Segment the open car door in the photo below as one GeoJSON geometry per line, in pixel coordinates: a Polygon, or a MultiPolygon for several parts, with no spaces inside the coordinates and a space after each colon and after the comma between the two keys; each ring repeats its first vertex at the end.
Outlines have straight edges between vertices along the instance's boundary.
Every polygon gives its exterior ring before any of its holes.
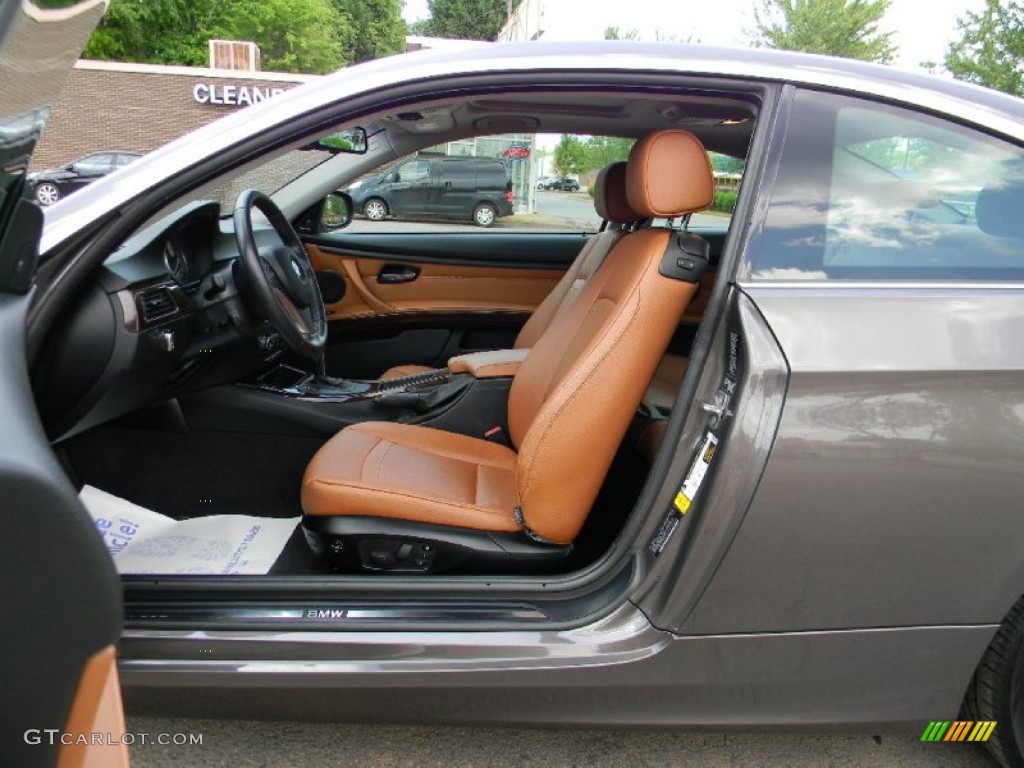
{"type": "Polygon", "coordinates": [[[43,214],[24,194],[26,169],[43,125],[71,67],[106,8],[106,0],[3,0],[0,4],[0,334],[0,525],[0,581],[3,585],[2,676],[4,686],[0,764],[15,766],[127,766],[127,748],[120,743],[125,729],[115,659],[121,623],[121,587],[112,562],[92,522],[53,453],[40,424],[29,383],[26,360],[26,315],[31,297],[43,214]]]}

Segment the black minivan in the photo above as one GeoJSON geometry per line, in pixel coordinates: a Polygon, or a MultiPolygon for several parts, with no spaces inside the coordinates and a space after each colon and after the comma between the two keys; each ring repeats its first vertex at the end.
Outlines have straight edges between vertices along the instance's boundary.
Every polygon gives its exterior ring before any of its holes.
{"type": "Polygon", "coordinates": [[[420,218],[469,219],[479,226],[489,227],[500,217],[513,214],[513,199],[512,184],[504,160],[489,158],[421,154],[379,175],[356,183],[346,190],[352,197],[356,211],[373,221],[382,220],[389,216],[420,218]]]}

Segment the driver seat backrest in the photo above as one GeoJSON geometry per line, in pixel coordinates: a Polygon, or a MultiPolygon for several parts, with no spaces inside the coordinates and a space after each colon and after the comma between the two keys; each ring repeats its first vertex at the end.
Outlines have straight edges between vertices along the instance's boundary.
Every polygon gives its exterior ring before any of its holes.
{"type": "MultiPolygon", "coordinates": [[[[583,525],[614,456],[686,306],[695,294],[696,285],[661,275],[658,268],[673,233],[669,228],[653,227],[629,233],[618,242],[573,305],[555,318],[517,371],[509,397],[508,418],[511,442],[518,450],[516,481],[520,515],[526,528],[535,535],[555,543],[571,543],[583,525]]],[[[669,128],[650,134],[636,143],[627,164],[626,192],[630,207],[644,218],[671,218],[707,208],[713,200],[713,179],[705,148],[692,133],[669,128]]]]}

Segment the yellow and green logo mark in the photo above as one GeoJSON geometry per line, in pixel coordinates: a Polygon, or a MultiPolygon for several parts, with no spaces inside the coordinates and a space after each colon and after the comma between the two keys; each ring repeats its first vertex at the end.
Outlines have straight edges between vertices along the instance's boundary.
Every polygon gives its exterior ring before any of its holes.
{"type": "Polygon", "coordinates": [[[997,724],[995,721],[931,721],[926,728],[921,738],[921,742],[936,742],[940,741],[955,742],[969,741],[974,742],[984,742],[989,739],[997,724]]]}

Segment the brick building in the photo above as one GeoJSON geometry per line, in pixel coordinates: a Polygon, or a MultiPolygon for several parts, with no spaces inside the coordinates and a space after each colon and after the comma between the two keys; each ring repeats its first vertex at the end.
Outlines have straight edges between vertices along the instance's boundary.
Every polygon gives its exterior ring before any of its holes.
{"type": "Polygon", "coordinates": [[[147,152],[226,114],[300,84],[317,79],[315,75],[246,71],[79,60],[70,74],[63,91],[45,128],[32,163],[34,169],[62,165],[84,154],[99,150],[130,150],[147,152]]]}

